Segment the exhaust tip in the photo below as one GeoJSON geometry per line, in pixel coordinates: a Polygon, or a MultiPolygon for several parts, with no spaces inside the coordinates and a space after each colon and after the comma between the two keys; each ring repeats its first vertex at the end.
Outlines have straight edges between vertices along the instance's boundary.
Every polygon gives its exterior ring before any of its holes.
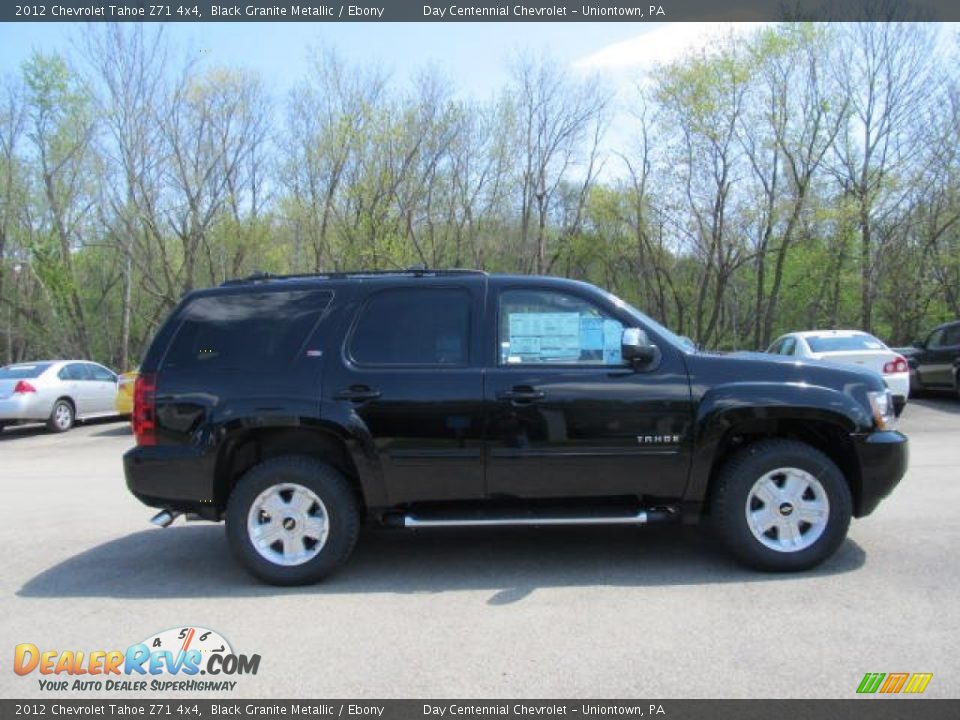
{"type": "Polygon", "coordinates": [[[172,524],[176,518],[180,515],[180,513],[163,510],[151,518],[150,522],[158,527],[165,528],[172,524]]]}

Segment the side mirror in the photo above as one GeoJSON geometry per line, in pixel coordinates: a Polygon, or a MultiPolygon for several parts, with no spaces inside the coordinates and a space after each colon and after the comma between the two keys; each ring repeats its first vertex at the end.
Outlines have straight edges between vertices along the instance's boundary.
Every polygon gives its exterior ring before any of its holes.
{"type": "Polygon", "coordinates": [[[925,347],[923,340],[917,339],[916,339],[912,342],[912,346],[919,349],[924,349],[925,347]]]}
{"type": "Polygon", "coordinates": [[[621,356],[630,364],[636,366],[646,365],[654,361],[658,355],[658,349],[650,343],[649,338],[641,328],[626,328],[623,332],[621,342],[621,356]]]}

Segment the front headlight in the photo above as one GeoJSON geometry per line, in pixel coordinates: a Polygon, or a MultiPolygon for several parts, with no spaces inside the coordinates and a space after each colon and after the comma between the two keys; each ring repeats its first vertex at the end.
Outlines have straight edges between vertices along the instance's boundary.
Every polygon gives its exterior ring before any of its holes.
{"type": "Polygon", "coordinates": [[[894,407],[892,398],[892,394],[889,389],[881,391],[874,391],[868,392],[868,396],[872,412],[877,429],[882,430],[887,430],[891,428],[895,417],[894,407]]]}

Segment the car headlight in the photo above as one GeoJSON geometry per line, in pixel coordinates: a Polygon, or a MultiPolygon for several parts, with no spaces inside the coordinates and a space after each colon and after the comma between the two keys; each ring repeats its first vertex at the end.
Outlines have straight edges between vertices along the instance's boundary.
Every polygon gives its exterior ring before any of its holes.
{"type": "Polygon", "coordinates": [[[876,426],[880,430],[887,430],[891,428],[895,417],[894,407],[892,398],[892,394],[888,388],[882,391],[874,391],[868,392],[868,397],[876,426]]]}

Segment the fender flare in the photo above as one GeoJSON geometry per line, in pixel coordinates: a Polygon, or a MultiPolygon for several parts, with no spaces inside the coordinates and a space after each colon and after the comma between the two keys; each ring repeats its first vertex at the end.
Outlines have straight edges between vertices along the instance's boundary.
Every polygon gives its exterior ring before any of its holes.
{"type": "MultiPolygon", "coordinates": [[[[216,468],[222,467],[223,461],[251,434],[261,431],[303,431],[325,435],[345,449],[347,457],[352,464],[364,505],[369,509],[387,506],[387,495],[381,466],[372,437],[367,429],[355,414],[340,416],[321,412],[321,416],[273,416],[250,418],[234,418],[219,428],[220,441],[213,444],[217,447],[216,468]]],[[[216,482],[218,486],[225,481],[218,469],[216,482]]]]}
{"type": "Polygon", "coordinates": [[[702,397],[695,414],[693,431],[694,437],[689,479],[684,496],[684,502],[701,503],[707,498],[710,479],[718,459],[717,455],[725,439],[734,430],[763,432],[779,421],[807,421],[830,424],[847,434],[869,431],[873,419],[864,407],[849,395],[835,389],[798,383],[738,382],[713,387],[702,397]]]}

